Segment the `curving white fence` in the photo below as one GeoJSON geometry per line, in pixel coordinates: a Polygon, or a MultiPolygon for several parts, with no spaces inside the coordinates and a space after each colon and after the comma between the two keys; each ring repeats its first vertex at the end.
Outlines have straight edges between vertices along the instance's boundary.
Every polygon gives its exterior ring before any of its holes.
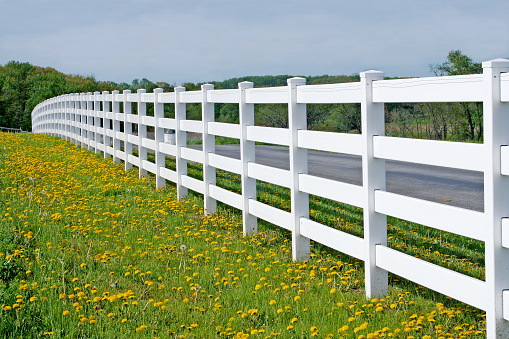
{"type": "Polygon", "coordinates": [[[487,338],[509,338],[509,60],[497,59],[483,63],[483,74],[394,80],[383,80],[384,72],[370,71],[361,73],[361,81],[357,83],[305,85],[305,78],[291,78],[286,87],[254,88],[252,83],[242,81],[237,89],[214,90],[213,85],[204,84],[201,91],[186,92],[183,87],[176,87],[174,92],[163,93],[159,88],[152,93],[123,91],[64,95],[47,100],[36,106],[32,114],[33,132],[51,134],[112,157],[117,162],[124,161],[126,170],[137,165],[141,177],[149,172],[155,174],[157,188],[164,187],[167,179],[176,183],[179,198],[185,197],[189,188],[204,195],[204,211],[213,214],[218,200],[243,211],[244,235],[257,233],[257,217],[292,231],[293,260],[303,260],[310,255],[310,239],[364,261],[366,293],[368,297],[386,295],[388,287],[388,271],[486,311],[487,338]],[[474,144],[384,137],[384,102],[483,102],[484,116],[484,144],[474,144]],[[484,213],[421,200],[386,191],[385,159],[484,172],[484,213]],[[387,247],[387,215],[392,216],[485,242],[486,280],[481,281],[416,258],[387,247]],[[361,103],[363,135],[306,131],[306,107],[307,103],[361,103]],[[308,193],[364,208],[364,237],[360,238],[309,220],[308,193]],[[358,155],[362,156],[363,187],[308,175],[307,149],[358,155]],[[289,129],[254,126],[254,104],[283,103],[289,107],[289,129]],[[287,212],[256,201],[256,179],[291,188],[291,212],[287,212]],[[255,141],[289,146],[290,170],[283,170],[255,163],[255,141]],[[239,105],[240,124],[214,123],[214,103],[234,103],[239,105]],[[215,154],[215,135],[240,139],[240,160],[215,154]],[[237,194],[216,186],[216,168],[241,175],[242,195],[237,194]],[[203,182],[187,176],[187,160],[203,164],[203,182]],[[201,103],[202,121],[186,120],[186,103],[201,103]],[[187,132],[202,133],[203,151],[187,148],[187,132]],[[175,129],[176,146],[164,143],[164,129],[175,129]],[[175,104],[175,119],[164,118],[164,104],[175,104]],[[165,156],[176,157],[176,172],[165,167],[165,156]],[[146,115],[146,103],[154,103],[154,117],[146,115]],[[147,125],[155,129],[155,140],[147,139],[147,125]],[[147,150],[155,153],[155,163],[147,161],[147,150]],[[138,125],[138,135],[133,135],[133,123],[138,125]],[[133,145],[138,147],[138,156],[132,155],[133,145]],[[132,104],[137,105],[137,114],[132,114],[132,104]]]}

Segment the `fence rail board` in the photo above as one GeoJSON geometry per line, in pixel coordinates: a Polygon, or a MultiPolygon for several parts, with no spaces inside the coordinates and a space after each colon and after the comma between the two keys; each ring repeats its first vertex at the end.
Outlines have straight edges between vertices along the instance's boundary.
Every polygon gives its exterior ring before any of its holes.
{"type": "Polygon", "coordinates": [[[365,256],[364,247],[364,240],[361,238],[321,224],[305,218],[301,218],[300,222],[301,232],[303,236],[337,250],[361,260],[364,260],[365,256]]]}
{"type": "Polygon", "coordinates": [[[378,136],[373,138],[374,148],[374,156],[383,159],[409,162],[421,164],[453,168],[477,171],[484,171],[484,163],[483,159],[484,149],[484,145],[480,144],[472,144],[457,142],[425,140],[378,136]]]}
{"type": "Polygon", "coordinates": [[[464,275],[400,252],[378,244],[377,249],[377,265],[397,275],[403,276],[419,284],[449,296],[483,310],[487,310],[487,303],[486,298],[487,294],[487,290],[485,282],[464,275]]]}
{"type": "Polygon", "coordinates": [[[362,155],[362,140],[361,135],[341,133],[302,130],[298,130],[298,147],[323,151],[356,155],[362,155]]]}
{"type": "Polygon", "coordinates": [[[422,200],[384,191],[375,191],[375,212],[388,215],[445,231],[478,240],[484,241],[486,237],[484,227],[484,213],[479,212],[422,200]]]}

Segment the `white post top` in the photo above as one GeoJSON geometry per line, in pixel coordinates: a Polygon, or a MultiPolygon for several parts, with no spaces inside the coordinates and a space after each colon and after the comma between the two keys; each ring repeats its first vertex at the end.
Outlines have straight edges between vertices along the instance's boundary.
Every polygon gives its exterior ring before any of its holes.
{"type": "Polygon", "coordinates": [[[498,58],[496,59],[491,60],[483,62],[482,63],[482,67],[485,68],[505,68],[509,67],[509,61],[508,59],[498,58]]]}
{"type": "Polygon", "coordinates": [[[146,89],[138,89],[137,92],[140,93],[146,93],[146,89]]]}
{"type": "Polygon", "coordinates": [[[123,90],[123,94],[130,94],[131,92],[132,91],[128,89],[124,89],[126,90],[123,90]]]}
{"type": "Polygon", "coordinates": [[[373,70],[367,70],[369,71],[360,72],[360,77],[363,78],[382,78],[384,77],[384,73],[383,71],[373,70]]]}
{"type": "Polygon", "coordinates": [[[202,84],[201,87],[202,90],[206,90],[213,89],[214,87],[214,85],[213,84],[205,83],[207,84],[202,84]]]}
{"type": "Polygon", "coordinates": [[[114,90],[113,92],[112,90],[112,94],[119,94],[119,91],[118,90],[114,90]]]}
{"type": "Polygon", "coordinates": [[[98,91],[96,91],[92,94],[96,95],[100,95],[102,93],[98,91]]]}
{"type": "Polygon", "coordinates": [[[238,83],[238,87],[242,89],[248,88],[252,88],[254,87],[254,83],[252,82],[247,81],[243,81],[243,82],[238,83]]]}
{"type": "Polygon", "coordinates": [[[103,91],[102,94],[105,95],[109,94],[109,91],[103,91]]]}
{"type": "Polygon", "coordinates": [[[186,90],[185,87],[181,86],[176,86],[178,87],[174,87],[174,92],[181,92],[186,90]]]}
{"type": "Polygon", "coordinates": [[[305,84],[306,80],[305,78],[299,77],[294,77],[287,80],[288,85],[296,84],[295,85],[305,84]]]}

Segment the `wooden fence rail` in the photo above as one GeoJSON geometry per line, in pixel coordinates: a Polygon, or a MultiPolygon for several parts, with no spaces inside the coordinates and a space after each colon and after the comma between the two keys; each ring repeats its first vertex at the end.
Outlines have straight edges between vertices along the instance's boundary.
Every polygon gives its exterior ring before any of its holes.
{"type": "Polygon", "coordinates": [[[204,194],[204,213],[215,213],[217,200],[242,210],[245,236],[257,232],[257,217],[292,231],[292,251],[294,260],[305,260],[310,254],[310,239],[365,261],[365,284],[367,297],[385,296],[388,289],[388,271],[486,311],[487,338],[509,338],[509,60],[497,59],[483,63],[483,74],[394,80],[384,80],[384,73],[377,71],[362,72],[360,83],[305,85],[305,79],[292,77],[284,87],[256,88],[249,82],[239,83],[238,89],[216,90],[209,84],[203,85],[201,91],[186,92],[184,87],[176,87],[174,92],[163,93],[159,88],[152,93],[123,91],[86,93],[62,95],[45,101],[36,106],[32,113],[33,132],[54,135],[124,163],[126,170],[134,166],[138,167],[140,177],[153,172],[158,188],[164,187],[168,180],[176,183],[179,198],[186,197],[188,189],[204,194]],[[477,144],[384,137],[384,104],[394,102],[483,102],[484,120],[484,144],[477,144]],[[386,159],[484,172],[484,213],[422,200],[387,192],[385,166],[386,159]],[[387,215],[485,242],[485,282],[402,253],[387,246],[387,215]],[[307,103],[361,103],[362,135],[310,131],[306,130],[306,107],[307,103]],[[364,237],[357,237],[309,220],[309,194],[364,208],[364,237]],[[308,175],[307,149],[358,155],[362,157],[363,185],[358,186],[308,175]],[[254,104],[281,103],[288,105],[289,129],[254,126],[254,104]],[[283,170],[255,163],[255,141],[289,146],[290,170],[283,170]],[[256,179],[289,188],[291,193],[291,213],[256,201],[256,179]],[[214,103],[234,103],[239,105],[240,124],[214,123],[214,103]],[[240,160],[215,154],[215,135],[240,139],[240,160]],[[216,185],[216,168],[241,175],[242,194],[233,193],[216,185]],[[200,103],[202,110],[202,121],[185,120],[187,103],[200,103]],[[203,149],[199,151],[187,147],[187,132],[202,133],[203,149]],[[203,180],[197,180],[187,175],[188,160],[203,164],[203,180]],[[175,129],[176,145],[164,144],[164,129],[175,129]],[[174,104],[175,119],[164,118],[164,104],[174,104]],[[176,171],[165,168],[166,156],[176,157],[176,171]],[[154,116],[147,116],[147,102],[154,106],[154,116]],[[154,130],[155,139],[147,138],[147,126],[154,130]],[[147,160],[147,152],[155,153],[155,164],[147,160]],[[138,156],[132,155],[133,145],[138,148],[138,156]],[[134,124],[137,128],[137,136],[132,133],[134,124]],[[137,114],[131,114],[135,104],[137,114]]]}

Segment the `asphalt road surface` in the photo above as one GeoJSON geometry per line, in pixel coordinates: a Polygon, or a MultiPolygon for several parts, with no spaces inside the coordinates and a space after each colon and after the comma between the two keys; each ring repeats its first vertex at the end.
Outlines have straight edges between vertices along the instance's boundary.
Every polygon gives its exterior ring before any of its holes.
{"type": "MultiPolygon", "coordinates": [[[[470,171],[392,161],[386,161],[387,191],[426,200],[478,211],[484,211],[483,182],[483,173],[470,171]]],[[[357,185],[362,185],[362,168],[360,156],[354,156],[315,151],[309,150],[308,155],[308,170],[309,174],[357,185]]],[[[256,162],[262,164],[283,169],[289,169],[289,157],[288,148],[275,146],[256,146],[256,162]]],[[[240,152],[239,145],[216,145],[216,154],[240,159],[240,152]]],[[[194,145],[189,147],[201,150],[201,145],[194,145]]]]}

